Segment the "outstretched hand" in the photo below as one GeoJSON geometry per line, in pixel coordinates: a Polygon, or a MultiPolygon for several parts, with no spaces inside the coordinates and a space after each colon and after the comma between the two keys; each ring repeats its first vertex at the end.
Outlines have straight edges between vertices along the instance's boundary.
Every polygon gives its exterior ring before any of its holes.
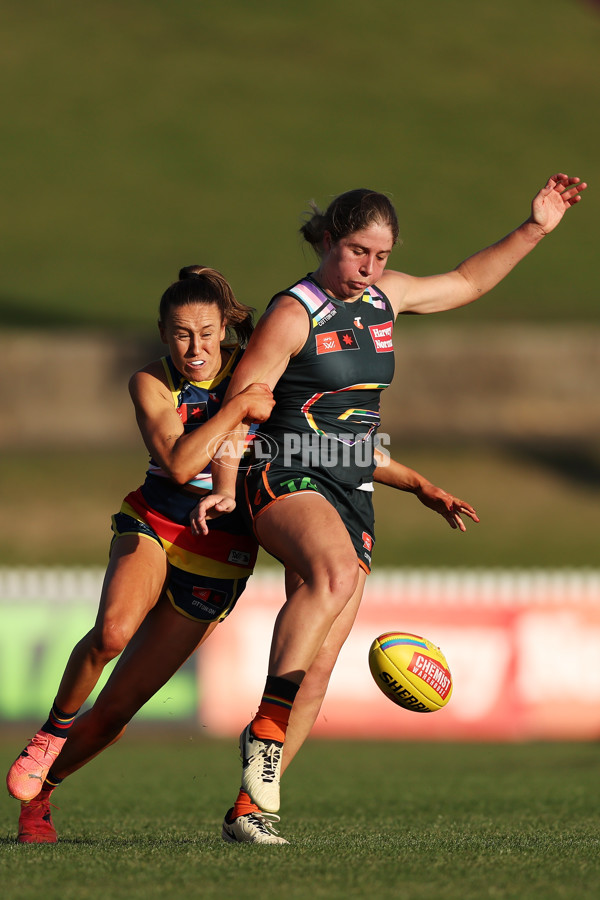
{"type": "Polygon", "coordinates": [[[573,206],[581,200],[581,192],[587,188],[587,184],[576,177],[571,177],[563,173],[558,173],[550,178],[544,188],[542,188],[534,198],[532,202],[530,221],[538,225],[546,235],[558,225],[567,209],[573,206]]]}
{"type": "Polygon", "coordinates": [[[416,494],[418,498],[424,505],[443,516],[452,528],[465,532],[466,527],[461,516],[467,516],[476,523],[480,521],[475,509],[468,503],[453,496],[442,489],[430,483],[426,483],[420,487],[416,494]]]}
{"type": "Polygon", "coordinates": [[[207,521],[223,514],[230,513],[235,509],[236,505],[235,499],[226,495],[216,494],[208,494],[203,497],[192,511],[190,515],[190,524],[192,533],[197,536],[206,536],[209,532],[207,521]]]}

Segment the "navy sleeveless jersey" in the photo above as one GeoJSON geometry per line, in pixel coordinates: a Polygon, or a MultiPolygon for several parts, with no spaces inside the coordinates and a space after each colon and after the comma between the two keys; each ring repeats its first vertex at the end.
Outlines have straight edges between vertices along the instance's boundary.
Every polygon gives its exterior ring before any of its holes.
{"type": "Polygon", "coordinates": [[[297,299],[307,311],[311,325],[310,333],[302,349],[289,363],[274,390],[276,404],[268,421],[258,430],[277,444],[277,466],[326,472],[338,482],[356,486],[371,480],[374,467],[373,456],[374,437],[380,421],[380,393],[392,381],[394,370],[393,333],[394,315],[388,298],[378,289],[372,286],[358,299],[350,302],[338,300],[327,293],[309,276],[275,296],[290,295],[297,299]]]}
{"type": "MultiPolygon", "coordinates": [[[[230,355],[225,365],[215,377],[207,381],[195,382],[188,381],[175,367],[170,356],[164,357],[161,360],[172,396],[174,405],[183,423],[185,434],[203,424],[219,410],[229,384],[230,378],[241,357],[241,348],[237,345],[224,348],[230,351],[230,355]]],[[[212,478],[209,462],[203,471],[195,476],[189,483],[191,486],[212,490],[212,478]]],[[[147,475],[168,477],[156,462],[151,458],[147,475]]]]}

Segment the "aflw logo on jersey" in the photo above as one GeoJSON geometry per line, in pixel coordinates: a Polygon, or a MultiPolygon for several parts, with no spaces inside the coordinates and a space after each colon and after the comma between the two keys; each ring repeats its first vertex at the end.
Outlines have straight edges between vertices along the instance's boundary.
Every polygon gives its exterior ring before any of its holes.
{"type": "Polygon", "coordinates": [[[181,419],[184,424],[199,424],[205,422],[207,419],[207,405],[206,401],[200,401],[196,403],[182,403],[179,407],[177,411],[181,419]]]}
{"type": "Polygon", "coordinates": [[[320,334],[316,334],[316,350],[318,355],[328,353],[351,349],[359,349],[358,344],[353,329],[349,329],[320,334]]]}
{"type": "Polygon", "coordinates": [[[369,330],[375,346],[376,352],[389,352],[393,351],[393,342],[392,338],[393,326],[393,320],[379,325],[370,325],[369,330]]]}
{"type": "Polygon", "coordinates": [[[240,550],[232,549],[228,556],[228,562],[238,565],[243,566],[249,566],[251,561],[251,557],[250,553],[240,550]]]}

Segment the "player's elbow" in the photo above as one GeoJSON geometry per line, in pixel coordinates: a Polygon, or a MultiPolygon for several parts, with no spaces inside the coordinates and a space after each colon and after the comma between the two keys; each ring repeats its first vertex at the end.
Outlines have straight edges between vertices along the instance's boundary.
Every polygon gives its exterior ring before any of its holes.
{"type": "Polygon", "coordinates": [[[173,482],[179,486],[183,486],[191,480],[193,476],[192,474],[188,475],[188,471],[185,469],[177,467],[170,467],[167,471],[168,476],[173,482]]]}
{"type": "Polygon", "coordinates": [[[184,486],[194,479],[203,467],[203,465],[197,465],[193,466],[180,463],[172,463],[165,470],[170,479],[179,486],[184,486]]]}

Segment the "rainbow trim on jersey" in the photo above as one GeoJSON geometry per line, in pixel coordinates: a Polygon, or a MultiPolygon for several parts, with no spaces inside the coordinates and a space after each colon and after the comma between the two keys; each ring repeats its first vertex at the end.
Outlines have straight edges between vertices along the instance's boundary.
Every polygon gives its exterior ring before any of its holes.
{"type": "MultiPolygon", "coordinates": [[[[328,394],[337,394],[355,390],[382,390],[389,386],[388,384],[370,383],[363,383],[349,386],[336,391],[328,391],[316,393],[302,406],[302,410],[308,423],[313,431],[320,435],[328,434],[317,425],[314,417],[310,411],[311,407],[322,397],[328,394]]],[[[355,415],[360,423],[369,425],[369,430],[365,435],[361,435],[361,442],[367,440],[380,423],[380,417],[377,411],[354,408],[349,408],[337,418],[341,421],[346,421],[355,415]]],[[[355,441],[348,442],[339,437],[341,443],[353,445],[355,441]]]]}
{"type": "MultiPolygon", "coordinates": [[[[337,311],[334,304],[320,287],[309,280],[304,279],[285,292],[294,296],[303,302],[312,318],[313,327],[317,327],[323,324],[333,317],[337,311]]],[[[361,298],[362,301],[370,304],[379,309],[387,309],[382,293],[372,285],[366,289],[361,298]]]]}
{"type": "Polygon", "coordinates": [[[382,293],[378,289],[373,286],[370,286],[361,297],[361,301],[368,303],[379,309],[386,310],[387,308],[385,300],[382,293]]]}
{"type": "Polygon", "coordinates": [[[328,299],[324,293],[318,286],[307,280],[303,280],[285,292],[294,296],[304,304],[311,316],[313,326],[317,327],[332,318],[336,313],[335,305],[328,299]]]}

